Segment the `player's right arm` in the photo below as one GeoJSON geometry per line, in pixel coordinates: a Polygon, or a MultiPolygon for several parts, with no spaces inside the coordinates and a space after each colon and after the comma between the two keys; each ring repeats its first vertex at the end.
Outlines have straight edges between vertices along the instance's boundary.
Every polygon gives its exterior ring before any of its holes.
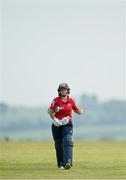
{"type": "Polygon", "coordinates": [[[55,117],[55,113],[58,112],[57,105],[56,107],[57,102],[56,104],[56,99],[54,99],[50,106],[49,110],[48,108],[48,113],[53,120],[53,122],[52,122],[54,126],[58,127],[64,124],[61,123],[63,122],[60,122],[58,118],[55,117]]]}
{"type": "Polygon", "coordinates": [[[53,120],[55,118],[55,114],[56,102],[56,97],[52,102],[49,109],[48,108],[48,113],[53,120]]]}
{"type": "Polygon", "coordinates": [[[53,110],[49,108],[48,111],[48,113],[53,120],[55,118],[55,114],[54,110],[53,110]]]}

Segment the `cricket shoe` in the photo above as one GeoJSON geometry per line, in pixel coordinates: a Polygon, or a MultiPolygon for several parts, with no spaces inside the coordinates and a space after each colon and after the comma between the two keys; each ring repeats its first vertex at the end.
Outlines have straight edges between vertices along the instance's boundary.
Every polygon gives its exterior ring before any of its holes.
{"type": "Polygon", "coordinates": [[[64,168],[66,169],[70,169],[72,167],[70,163],[66,163],[64,168]]]}
{"type": "Polygon", "coordinates": [[[65,168],[63,166],[59,166],[59,169],[63,170],[65,168]]]}

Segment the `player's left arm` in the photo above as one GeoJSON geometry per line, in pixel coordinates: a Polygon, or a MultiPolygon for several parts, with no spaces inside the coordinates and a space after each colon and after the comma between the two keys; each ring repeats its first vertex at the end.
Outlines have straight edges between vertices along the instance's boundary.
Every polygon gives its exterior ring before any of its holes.
{"type": "Polygon", "coordinates": [[[71,101],[73,101],[73,105],[72,108],[74,111],[76,113],[80,115],[84,113],[84,109],[77,106],[74,100],[71,101]]]}
{"type": "Polygon", "coordinates": [[[84,113],[84,109],[79,107],[78,108],[77,110],[74,110],[74,112],[80,115],[84,113]]]}

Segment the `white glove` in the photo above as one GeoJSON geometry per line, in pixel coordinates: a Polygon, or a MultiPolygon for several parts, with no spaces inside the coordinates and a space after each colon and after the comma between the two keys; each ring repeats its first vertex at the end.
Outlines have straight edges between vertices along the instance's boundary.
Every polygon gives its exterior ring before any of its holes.
{"type": "Polygon", "coordinates": [[[65,125],[69,123],[69,121],[70,117],[68,116],[63,118],[62,119],[61,121],[62,125],[65,125]]]}
{"type": "Polygon", "coordinates": [[[58,118],[54,118],[53,121],[54,126],[58,127],[62,125],[62,122],[59,121],[58,118]]]}

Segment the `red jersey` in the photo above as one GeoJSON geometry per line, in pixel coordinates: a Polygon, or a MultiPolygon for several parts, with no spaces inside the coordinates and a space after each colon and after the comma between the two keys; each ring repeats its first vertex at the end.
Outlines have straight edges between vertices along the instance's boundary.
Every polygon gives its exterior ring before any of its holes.
{"type": "Polygon", "coordinates": [[[68,121],[72,122],[72,110],[77,111],[78,111],[78,107],[76,105],[74,100],[68,96],[67,97],[67,101],[65,102],[60,98],[62,97],[57,97],[53,100],[51,104],[50,109],[55,110],[55,108],[59,106],[59,111],[55,113],[55,117],[59,119],[60,120],[65,117],[68,116],[70,117],[70,120],[68,121]]]}

